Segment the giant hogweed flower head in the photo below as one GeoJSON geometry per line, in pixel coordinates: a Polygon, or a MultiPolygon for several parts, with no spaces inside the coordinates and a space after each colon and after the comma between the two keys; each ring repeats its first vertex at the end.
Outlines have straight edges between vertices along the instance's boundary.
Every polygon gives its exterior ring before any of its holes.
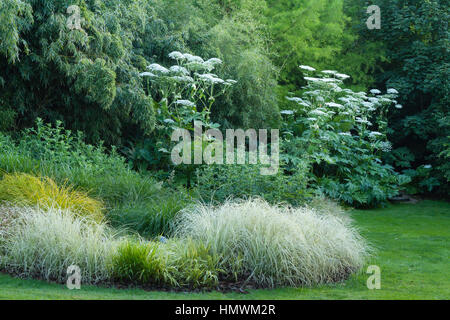
{"type": "Polygon", "coordinates": [[[193,63],[203,63],[205,62],[204,59],[198,56],[193,55],[186,53],[185,52],[184,56],[187,60],[188,62],[193,63]]]}
{"type": "MultiPolygon", "coordinates": [[[[392,99],[392,95],[396,95],[398,91],[392,88],[388,90],[386,95],[382,95],[381,91],[377,89],[371,89],[370,96],[365,92],[355,92],[348,88],[344,89],[341,86],[345,80],[351,77],[350,76],[334,70],[324,70],[315,74],[315,69],[308,66],[299,66],[303,70],[312,72],[304,78],[308,83],[307,90],[302,98],[289,96],[285,99],[295,102],[299,105],[307,108],[303,109],[306,117],[312,115],[333,122],[349,123],[354,122],[356,126],[367,125],[371,126],[373,124],[369,121],[371,113],[397,102],[392,99]],[[322,111],[318,108],[311,115],[311,107],[315,105],[320,106],[325,106],[329,108],[322,111]],[[335,116],[346,116],[346,119],[339,118],[335,119],[335,116]],[[353,116],[349,120],[348,116],[353,116]]],[[[371,137],[380,137],[376,133],[371,137]]]]}
{"type": "Polygon", "coordinates": [[[316,69],[312,67],[305,65],[300,65],[299,68],[306,71],[310,71],[311,72],[316,71],[316,69]]]}
{"type": "Polygon", "coordinates": [[[329,107],[341,109],[345,107],[344,106],[340,104],[332,102],[327,103],[325,105],[329,107]]]}
{"type": "Polygon", "coordinates": [[[180,75],[180,74],[184,75],[188,75],[190,74],[188,70],[184,67],[176,65],[171,67],[170,67],[169,71],[175,74],[180,75]]]}
{"type": "Polygon", "coordinates": [[[150,72],[154,73],[167,74],[170,72],[169,69],[166,68],[158,64],[155,63],[150,65],[146,68],[151,71],[150,72]]]}
{"type": "Polygon", "coordinates": [[[211,84],[223,84],[226,82],[218,77],[217,75],[208,73],[206,74],[196,74],[200,80],[211,84]]]}
{"type": "Polygon", "coordinates": [[[150,72],[145,72],[138,74],[142,77],[156,77],[156,75],[150,72]]]}
{"type": "Polygon", "coordinates": [[[194,79],[192,77],[188,76],[174,76],[170,78],[177,82],[186,83],[190,83],[194,82],[194,79]]]}
{"type": "Polygon", "coordinates": [[[388,94],[392,94],[396,95],[400,93],[396,90],[397,89],[392,88],[389,88],[387,91],[388,94]]]}
{"type": "Polygon", "coordinates": [[[373,131],[369,133],[369,135],[371,138],[375,138],[381,136],[383,136],[383,134],[379,132],[375,131],[373,131]]]}
{"type": "Polygon", "coordinates": [[[371,102],[363,101],[361,104],[365,107],[369,109],[370,109],[374,108],[374,104],[371,102]]]}
{"type": "Polygon", "coordinates": [[[177,60],[181,61],[186,60],[186,59],[185,55],[178,51],[174,51],[169,54],[169,58],[174,59],[172,60],[177,60]]]}
{"type": "Polygon", "coordinates": [[[237,83],[237,81],[232,79],[228,79],[225,81],[225,85],[230,86],[231,86],[237,83]]]}
{"type": "Polygon", "coordinates": [[[321,79],[320,78],[312,77],[304,77],[305,80],[313,82],[319,82],[321,79]]]}
{"type": "Polygon", "coordinates": [[[327,113],[318,109],[312,111],[308,114],[312,115],[319,116],[324,116],[328,115],[327,113]]]}
{"type": "Polygon", "coordinates": [[[371,89],[370,92],[375,95],[377,95],[381,94],[381,91],[377,89],[371,89]]]}
{"type": "Polygon", "coordinates": [[[206,63],[212,65],[214,68],[217,65],[219,65],[223,63],[221,59],[216,58],[212,58],[208,60],[207,59],[206,63]]]}
{"type": "Polygon", "coordinates": [[[194,107],[195,105],[195,103],[191,101],[187,100],[177,100],[175,103],[175,104],[184,106],[189,107],[194,107]]]}
{"type": "Polygon", "coordinates": [[[215,69],[216,66],[222,64],[222,60],[216,58],[212,58],[206,61],[202,57],[190,54],[191,53],[182,53],[178,51],[174,51],[169,54],[169,58],[170,58],[187,67],[191,70],[198,71],[207,71],[209,72],[215,69]]]}
{"type": "Polygon", "coordinates": [[[332,83],[341,82],[341,80],[334,78],[321,78],[318,80],[326,83],[332,83]]]}
{"type": "Polygon", "coordinates": [[[339,73],[335,74],[336,77],[342,80],[346,80],[346,79],[350,78],[350,76],[345,74],[339,73]]]}

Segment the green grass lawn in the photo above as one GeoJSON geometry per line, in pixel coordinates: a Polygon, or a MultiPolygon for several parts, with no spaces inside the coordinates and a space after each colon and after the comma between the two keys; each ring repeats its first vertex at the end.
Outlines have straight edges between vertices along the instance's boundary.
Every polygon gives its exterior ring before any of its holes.
{"type": "Polygon", "coordinates": [[[52,284],[41,281],[16,279],[0,273],[0,299],[450,299],[450,278],[448,274],[450,270],[449,256],[450,250],[450,204],[445,202],[423,201],[416,204],[406,204],[392,205],[387,208],[361,211],[353,211],[353,216],[363,235],[376,249],[375,256],[367,265],[378,265],[381,269],[381,290],[367,290],[366,283],[368,276],[363,272],[343,283],[313,288],[287,288],[271,290],[251,290],[249,294],[210,292],[204,293],[191,293],[149,292],[135,289],[124,290],[82,286],[81,290],[68,290],[64,285],[52,284]]]}

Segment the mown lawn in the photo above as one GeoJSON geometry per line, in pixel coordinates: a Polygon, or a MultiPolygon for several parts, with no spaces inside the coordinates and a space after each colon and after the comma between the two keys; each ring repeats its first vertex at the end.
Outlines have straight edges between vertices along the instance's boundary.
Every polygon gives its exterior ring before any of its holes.
{"type": "Polygon", "coordinates": [[[450,249],[450,203],[431,201],[423,201],[416,204],[404,204],[392,205],[387,208],[361,211],[353,211],[353,216],[363,235],[376,249],[376,254],[367,265],[378,265],[381,269],[381,290],[368,290],[366,286],[367,275],[363,273],[355,276],[343,283],[315,288],[290,288],[271,290],[251,290],[249,294],[210,292],[206,293],[186,293],[148,292],[141,290],[123,290],[82,286],[81,290],[69,290],[63,285],[51,284],[41,281],[16,279],[0,273],[0,299],[450,299],[450,278],[448,274],[450,267],[449,257],[450,249]]]}

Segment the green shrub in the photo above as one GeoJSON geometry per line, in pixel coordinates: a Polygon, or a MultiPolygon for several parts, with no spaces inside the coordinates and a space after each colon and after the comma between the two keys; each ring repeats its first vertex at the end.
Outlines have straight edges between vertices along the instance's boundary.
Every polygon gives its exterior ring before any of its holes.
{"type": "Polygon", "coordinates": [[[75,217],[70,211],[58,209],[41,210],[25,207],[21,209],[19,217],[14,221],[5,239],[1,244],[0,253],[2,254],[1,267],[8,272],[27,277],[33,277],[65,283],[67,279],[67,268],[72,265],[80,266],[83,283],[97,283],[110,279],[110,266],[115,250],[115,244],[112,233],[105,224],[75,217]]]}
{"type": "MultiPolygon", "coordinates": [[[[384,203],[390,198],[398,194],[400,186],[410,180],[406,176],[397,174],[392,166],[382,162],[383,156],[390,153],[392,146],[387,137],[387,115],[394,109],[403,108],[397,102],[398,91],[390,87],[384,95],[380,90],[372,89],[370,93],[356,92],[344,87],[344,81],[351,77],[331,70],[314,73],[316,77],[304,77],[308,83],[301,97],[285,97],[292,102],[291,109],[282,111],[284,118],[282,134],[282,154],[285,154],[286,170],[290,174],[296,171],[296,162],[303,161],[309,162],[311,187],[332,198],[351,205],[361,207],[376,206],[384,203]]],[[[307,66],[299,66],[304,73],[312,73],[316,70],[307,66]]]]}
{"type": "Polygon", "coordinates": [[[101,146],[95,147],[84,143],[82,134],[74,135],[69,131],[64,130],[60,123],[55,126],[46,125],[38,118],[36,128],[28,129],[17,143],[8,136],[0,134],[0,177],[3,171],[8,173],[25,172],[40,176],[46,176],[61,184],[71,184],[78,190],[83,190],[87,192],[93,197],[103,200],[109,213],[108,217],[112,220],[114,226],[125,226],[146,236],[150,236],[167,233],[169,229],[170,221],[189,199],[183,190],[172,190],[164,187],[153,178],[136,172],[130,169],[123,158],[119,156],[114,149],[108,154],[101,146]]]}
{"type": "Polygon", "coordinates": [[[447,0],[414,1],[382,0],[376,2],[383,11],[383,32],[373,32],[365,27],[367,17],[356,2],[353,6],[358,8],[356,17],[359,21],[357,28],[359,35],[358,45],[367,46],[382,43],[384,49],[376,51],[385,57],[385,61],[380,61],[374,66],[375,76],[378,82],[397,89],[401,94],[398,101],[406,107],[392,113],[389,118],[389,133],[394,150],[408,157],[407,161],[395,162],[396,170],[401,171],[406,170],[413,180],[405,191],[449,198],[450,190],[447,178],[450,173],[449,161],[440,155],[448,147],[450,132],[450,109],[449,54],[448,50],[450,38],[448,23],[450,17],[449,4],[447,0]],[[433,170],[423,170],[425,166],[431,166],[433,170]]]}
{"type": "Polygon", "coordinates": [[[15,119],[17,115],[17,113],[16,112],[8,108],[3,110],[0,109],[0,131],[7,131],[11,129],[14,125],[15,119]]]}
{"type": "Polygon", "coordinates": [[[103,199],[111,205],[128,201],[135,201],[153,197],[161,191],[161,185],[152,178],[138,173],[130,169],[124,158],[120,156],[113,147],[109,155],[102,146],[95,147],[85,143],[82,133],[75,135],[70,131],[64,129],[60,122],[53,126],[49,124],[44,124],[42,120],[37,119],[35,128],[27,129],[20,138],[16,141],[0,133],[0,170],[8,173],[21,172],[50,177],[58,183],[68,182],[76,187],[89,191],[93,196],[103,199]]]}
{"type": "Polygon", "coordinates": [[[114,227],[126,228],[127,230],[138,232],[141,236],[149,238],[160,235],[170,235],[172,228],[172,222],[179,212],[189,203],[190,199],[184,190],[176,190],[176,191],[159,195],[153,199],[145,201],[130,202],[112,209],[108,214],[108,218],[114,227]]]}
{"type": "Polygon", "coordinates": [[[84,192],[75,190],[71,187],[66,185],[62,186],[58,186],[52,179],[36,177],[26,174],[16,173],[14,174],[6,174],[0,181],[0,201],[6,201],[28,206],[38,206],[48,209],[54,207],[62,209],[67,209],[77,215],[91,218],[100,222],[103,218],[104,205],[99,201],[91,198],[84,192]]]}
{"type": "Polygon", "coordinates": [[[166,281],[170,284],[177,287],[202,288],[211,288],[217,286],[219,278],[219,274],[223,271],[219,267],[219,257],[215,254],[211,253],[208,246],[200,242],[189,239],[172,239],[163,247],[161,247],[161,255],[167,260],[166,281]]]}
{"type": "Polygon", "coordinates": [[[70,174],[73,175],[72,180],[74,184],[86,190],[90,190],[93,195],[104,200],[112,208],[124,203],[135,203],[141,201],[145,201],[154,199],[167,192],[163,189],[161,184],[151,177],[142,175],[136,172],[130,171],[117,172],[116,174],[112,171],[106,170],[102,173],[89,171],[85,171],[81,168],[71,170],[70,174]]]}
{"type": "Polygon", "coordinates": [[[222,203],[230,198],[239,199],[247,199],[255,196],[260,197],[273,204],[284,202],[296,205],[301,204],[312,197],[312,192],[308,187],[308,180],[307,167],[302,164],[298,165],[295,174],[289,176],[284,173],[281,167],[276,175],[261,175],[260,170],[263,166],[246,164],[247,165],[212,165],[203,167],[197,171],[197,182],[195,186],[195,194],[205,202],[222,203]]]}
{"type": "Polygon", "coordinates": [[[0,99],[21,117],[17,124],[22,127],[31,125],[37,115],[50,120],[63,119],[66,124],[87,133],[90,141],[95,142],[102,140],[117,144],[128,127],[136,125],[135,130],[147,134],[154,128],[154,110],[152,106],[152,100],[145,96],[143,85],[139,77],[139,70],[134,61],[142,59],[141,40],[149,30],[154,11],[148,1],[136,0],[126,2],[115,0],[100,3],[91,1],[79,0],[74,2],[49,0],[44,3],[39,1],[5,0],[0,3],[0,69],[2,70],[0,99]],[[68,17],[67,10],[70,5],[79,5],[82,31],[69,29],[67,25],[68,17]]]}
{"type": "Polygon", "coordinates": [[[147,242],[132,240],[126,240],[121,242],[117,249],[117,253],[113,259],[113,278],[118,281],[128,283],[134,283],[151,285],[160,284],[163,277],[163,273],[165,268],[164,264],[164,260],[157,256],[157,251],[159,248],[159,244],[154,242],[147,242]]]}
{"type": "Polygon", "coordinates": [[[15,152],[6,153],[0,154],[0,177],[6,173],[22,172],[31,173],[36,173],[40,171],[38,169],[40,165],[39,161],[15,152]]]}
{"type": "Polygon", "coordinates": [[[173,239],[163,244],[149,241],[129,240],[122,241],[119,246],[116,254],[113,259],[113,269],[114,279],[123,282],[144,285],[151,285],[175,287],[180,288],[185,287],[196,288],[211,287],[218,284],[218,258],[210,254],[208,248],[201,244],[188,239],[182,240],[173,239]]]}
{"type": "Polygon", "coordinates": [[[199,205],[184,211],[177,223],[176,235],[182,238],[191,238],[202,243],[209,248],[211,253],[220,257],[219,267],[223,270],[228,279],[233,278],[248,281],[264,287],[311,285],[341,281],[345,279],[352,273],[357,271],[363,266],[368,250],[364,241],[355,229],[347,222],[336,216],[319,212],[312,209],[271,206],[263,200],[249,200],[244,202],[228,202],[219,207],[214,207],[199,205]]]}

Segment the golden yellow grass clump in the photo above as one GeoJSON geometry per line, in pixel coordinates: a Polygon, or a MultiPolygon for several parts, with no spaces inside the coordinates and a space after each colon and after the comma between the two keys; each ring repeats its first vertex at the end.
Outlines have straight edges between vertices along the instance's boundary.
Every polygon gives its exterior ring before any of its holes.
{"type": "Polygon", "coordinates": [[[0,202],[5,201],[23,205],[32,206],[36,205],[42,208],[47,208],[56,207],[69,210],[76,215],[84,217],[89,217],[97,221],[102,221],[104,206],[102,202],[89,197],[86,192],[75,190],[69,185],[58,186],[51,178],[45,177],[36,177],[28,174],[20,173],[6,174],[0,182],[0,202]]]}

